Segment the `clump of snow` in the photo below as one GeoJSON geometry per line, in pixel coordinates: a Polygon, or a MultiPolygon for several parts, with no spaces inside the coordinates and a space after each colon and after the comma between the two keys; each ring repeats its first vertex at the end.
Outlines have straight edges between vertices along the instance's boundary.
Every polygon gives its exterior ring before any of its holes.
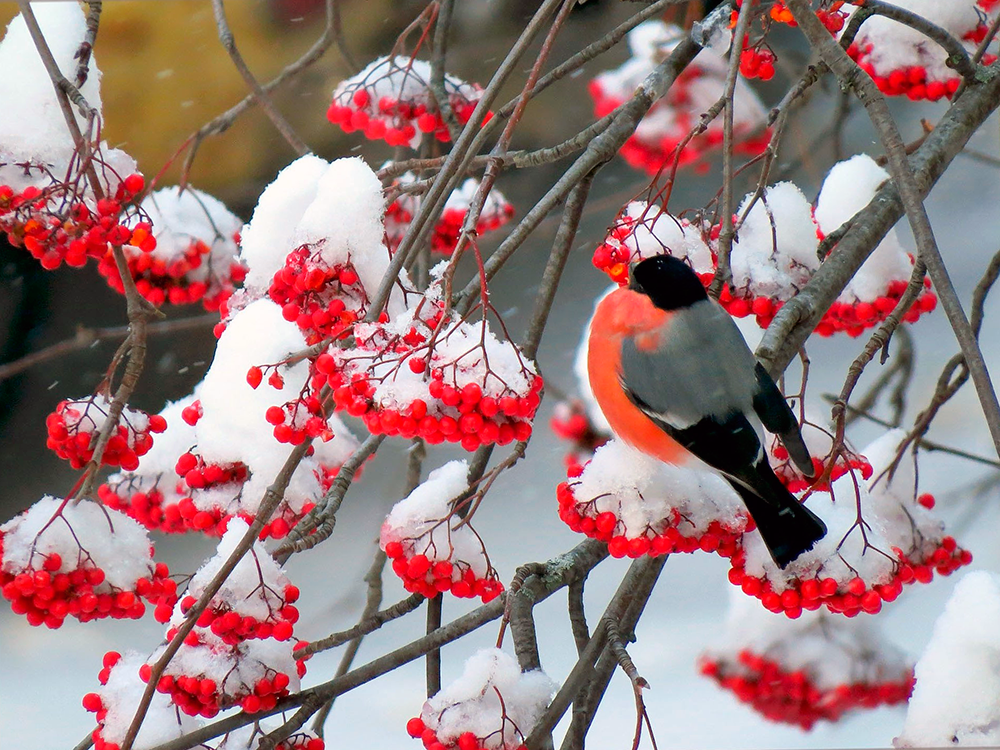
{"type": "MultiPolygon", "coordinates": [[[[101,738],[104,742],[118,745],[123,741],[143,695],[146,685],[139,677],[139,671],[146,660],[136,651],[127,651],[109,670],[107,681],[97,692],[106,715],[98,721],[101,738]]],[[[157,693],[153,696],[133,746],[137,750],[146,750],[175,739],[197,728],[199,722],[177,710],[168,696],[157,693]]]]}
{"type": "MultiPolygon", "coordinates": [[[[285,604],[284,593],[290,583],[282,568],[260,542],[256,542],[240,560],[211,601],[209,607],[214,610],[232,611],[244,617],[250,617],[260,622],[276,619],[279,611],[285,604]]],[[[200,567],[188,586],[187,595],[199,599],[219,570],[228,560],[249,528],[248,524],[242,519],[235,518],[229,521],[227,530],[220,540],[216,554],[210,558],[200,567]]],[[[173,625],[179,625],[184,619],[184,613],[179,609],[175,611],[173,625]]]]}
{"type": "MultiPolygon", "coordinates": [[[[19,15],[12,20],[0,45],[0,66],[9,73],[0,80],[0,100],[4,103],[0,124],[0,185],[10,185],[17,193],[30,186],[45,187],[51,180],[49,174],[65,174],[75,149],[53,85],[31,38],[23,18],[19,15]],[[24,170],[25,161],[46,169],[24,170]]],[[[32,9],[59,69],[70,80],[74,80],[77,66],[76,54],[86,34],[86,16],[78,3],[37,4],[32,9]]],[[[135,162],[124,152],[101,145],[101,158],[111,169],[98,169],[102,175],[128,175],[135,171],[135,162]]],[[[102,105],[100,91],[101,73],[93,56],[90,61],[88,78],[79,91],[100,115],[102,105]]],[[[74,114],[82,130],[86,131],[86,120],[73,108],[74,114]]]]}
{"type": "Polygon", "coordinates": [[[343,158],[330,163],[309,154],[288,165],[263,192],[252,217],[242,232],[240,258],[248,267],[246,287],[252,298],[265,296],[275,274],[282,269],[288,255],[305,244],[317,249],[328,267],[352,263],[366,292],[372,296],[380,284],[389,264],[389,253],[383,242],[384,201],[381,184],[373,171],[359,157],[343,158]]]}
{"type": "MultiPolygon", "coordinates": [[[[889,174],[867,154],[859,154],[835,165],[826,176],[816,202],[815,213],[816,222],[823,234],[829,234],[848,221],[869,203],[889,174]]],[[[913,263],[900,242],[896,229],[892,228],[854,276],[837,299],[843,302],[872,302],[886,294],[888,282],[896,280],[908,281],[913,263]]]]}
{"type": "Polygon", "coordinates": [[[782,182],[765,189],[761,196],[749,195],[745,197],[737,212],[743,219],[733,243],[731,257],[732,284],[736,289],[748,291],[754,295],[785,301],[804,285],[819,266],[817,254],[818,240],[811,206],[799,188],[789,182],[782,182]]]}
{"type": "Polygon", "coordinates": [[[997,668],[1000,658],[1000,576],[984,571],[968,573],[958,584],[944,611],[936,622],[931,640],[915,667],[916,684],[901,735],[893,741],[900,747],[991,746],[1000,745],[1000,672],[997,668]]]}
{"type": "Polygon", "coordinates": [[[252,366],[277,365],[290,355],[306,348],[306,342],[298,328],[283,318],[279,307],[267,298],[252,303],[233,317],[218,342],[213,362],[200,387],[200,397],[203,414],[196,427],[199,451],[207,462],[222,464],[242,462],[254,472],[275,475],[287,457],[273,436],[273,427],[264,417],[268,407],[297,400],[309,378],[309,365],[305,361],[279,368],[283,384],[279,389],[266,382],[254,390],[246,381],[247,372],[252,366]]]}
{"type": "Polygon", "coordinates": [[[104,572],[104,582],[94,587],[96,593],[109,592],[113,589],[132,591],[140,578],[152,578],[154,567],[151,557],[151,544],[146,531],[137,522],[120,512],[104,508],[100,504],[86,500],[67,504],[60,510],[63,500],[52,496],[45,496],[21,514],[0,526],[3,556],[0,571],[15,575],[29,569],[42,570],[42,561],[56,553],[62,565],[49,571],[52,575],[75,570],[84,561],[104,572]]]}
{"type": "Polygon", "coordinates": [[[518,748],[531,731],[555,691],[556,684],[539,670],[522,673],[514,658],[497,649],[486,649],[476,653],[466,661],[462,675],[425,702],[420,716],[425,726],[434,731],[439,742],[448,745],[454,744],[460,735],[470,732],[489,750],[512,750],[518,748]]]}

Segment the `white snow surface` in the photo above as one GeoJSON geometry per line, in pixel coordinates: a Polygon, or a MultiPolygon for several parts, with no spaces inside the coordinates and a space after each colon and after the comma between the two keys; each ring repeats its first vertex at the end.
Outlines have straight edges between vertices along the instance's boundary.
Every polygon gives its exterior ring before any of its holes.
{"type": "Polygon", "coordinates": [[[666,253],[683,260],[688,260],[697,273],[706,273],[714,271],[714,264],[710,248],[703,238],[700,229],[686,220],[676,218],[659,207],[640,201],[632,201],[626,206],[623,219],[635,221],[632,231],[621,242],[610,235],[605,240],[609,245],[627,248],[629,256],[637,260],[666,253]]]}
{"type": "Polygon", "coordinates": [[[124,590],[134,590],[138,578],[151,578],[153,573],[152,548],[146,530],[135,521],[124,514],[88,500],[67,504],[62,513],[63,520],[57,519],[45,528],[63,502],[59,497],[45,496],[25,511],[0,527],[3,538],[2,570],[15,575],[29,568],[40,570],[46,554],[59,553],[63,565],[51,573],[68,572],[76,568],[81,548],[90,554],[93,564],[105,572],[105,580],[93,589],[97,594],[110,592],[112,587],[124,590]]]}
{"type": "Polygon", "coordinates": [[[483,649],[466,659],[462,675],[424,703],[421,716],[426,726],[434,730],[440,742],[450,746],[463,733],[470,732],[482,741],[489,750],[511,750],[518,747],[537,721],[555,690],[556,684],[539,669],[522,673],[515,658],[497,649],[483,649]]]}
{"type": "MultiPolygon", "coordinates": [[[[126,734],[146,687],[138,673],[146,659],[136,651],[127,651],[111,669],[107,683],[96,691],[100,696],[107,713],[104,720],[101,735],[105,741],[120,744],[126,734]]],[[[200,722],[176,709],[168,695],[155,691],[133,747],[137,750],[147,750],[174,739],[197,728],[200,722]]]]}
{"type": "MultiPolygon", "coordinates": [[[[19,191],[30,185],[45,186],[50,179],[37,171],[26,177],[23,169],[12,163],[28,161],[50,165],[54,174],[64,173],[75,148],[51,81],[31,38],[23,18],[19,15],[12,20],[0,45],[0,69],[8,72],[0,81],[0,102],[4,103],[0,117],[0,183],[19,191]]],[[[60,3],[36,3],[32,9],[59,69],[70,81],[75,79],[77,63],[74,57],[86,34],[86,16],[77,2],[60,3]]],[[[101,73],[93,56],[90,61],[88,78],[79,91],[100,114],[102,106],[100,91],[101,73]]],[[[125,153],[101,144],[102,156],[122,178],[135,171],[135,162],[125,153]]],[[[83,130],[86,123],[74,107],[74,115],[83,130]]]]}
{"type": "MultiPolygon", "coordinates": [[[[815,221],[825,234],[830,234],[867,205],[875,195],[882,183],[889,179],[889,173],[881,167],[868,154],[858,154],[833,166],[825,178],[815,206],[815,221]]],[[[851,280],[838,299],[843,302],[871,302],[886,292],[887,283],[892,280],[909,280],[913,264],[901,243],[894,226],[851,280]]]]}
{"type": "Polygon", "coordinates": [[[283,319],[280,308],[269,299],[260,299],[238,312],[229,323],[218,342],[213,362],[200,387],[203,415],[196,425],[198,448],[206,462],[222,464],[244,462],[254,473],[276,474],[287,456],[273,436],[273,426],[265,420],[265,412],[270,406],[295,401],[308,380],[308,363],[304,361],[278,369],[285,383],[281,389],[275,389],[265,380],[255,390],[246,382],[249,367],[277,364],[290,354],[306,348],[305,339],[296,325],[283,319]]]}
{"type": "MultiPolygon", "coordinates": [[[[245,617],[249,616],[261,622],[271,619],[274,612],[284,606],[284,590],[290,583],[282,568],[259,540],[240,560],[213,598],[210,607],[231,610],[245,617]]],[[[199,598],[215,576],[232,554],[250,526],[242,519],[233,517],[229,522],[225,533],[219,542],[216,554],[201,566],[190,582],[187,594],[199,598]]],[[[172,625],[178,626],[186,618],[178,603],[172,619],[172,625]]]]}
{"type": "Polygon", "coordinates": [[[578,504],[594,502],[592,513],[613,512],[624,526],[624,535],[629,538],[644,536],[648,526],[659,534],[675,508],[691,523],[682,523],[678,530],[685,536],[695,536],[705,531],[713,520],[730,529],[741,529],[746,523],[745,509],[738,496],[721,476],[704,466],[677,466],[660,462],[633,449],[620,440],[613,439],[598,449],[571,490],[578,504]]]}
{"type": "MultiPolygon", "coordinates": [[[[287,256],[302,245],[313,245],[320,253],[322,260],[331,267],[352,263],[368,296],[375,294],[389,265],[390,255],[383,242],[384,197],[380,181],[368,165],[359,157],[337,159],[331,163],[312,155],[306,155],[286,166],[262,193],[249,223],[242,229],[240,258],[248,267],[245,287],[251,298],[265,296],[275,273],[283,267],[287,256]]],[[[389,312],[393,315],[402,310],[402,303],[397,290],[390,298],[389,312]]]]}
{"type": "Polygon", "coordinates": [[[786,300],[807,282],[819,265],[817,254],[818,240],[810,204],[799,188],[790,182],[783,182],[764,189],[763,194],[754,201],[754,194],[745,197],[737,212],[740,216],[747,215],[734,239],[731,256],[732,284],[737,289],[749,288],[753,294],[777,299],[786,300]]]}
{"type": "Polygon", "coordinates": [[[986,571],[975,571],[965,575],[957,585],[944,611],[937,619],[931,639],[915,667],[916,681],[901,734],[893,741],[897,747],[1000,746],[1000,633],[996,625],[1000,620],[1000,576],[986,571]]]}

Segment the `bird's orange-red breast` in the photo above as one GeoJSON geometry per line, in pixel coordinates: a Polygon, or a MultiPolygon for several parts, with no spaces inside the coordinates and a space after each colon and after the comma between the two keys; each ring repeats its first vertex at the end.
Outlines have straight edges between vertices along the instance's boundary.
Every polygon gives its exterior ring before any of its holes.
{"type": "Polygon", "coordinates": [[[619,288],[608,295],[598,304],[592,321],[588,345],[588,374],[594,396],[615,434],[629,445],[646,454],[670,464],[684,464],[693,455],[661,429],[630,400],[621,385],[621,345],[626,337],[634,338],[637,347],[654,350],[668,328],[673,313],[657,308],[649,297],[626,288],[619,288]]]}

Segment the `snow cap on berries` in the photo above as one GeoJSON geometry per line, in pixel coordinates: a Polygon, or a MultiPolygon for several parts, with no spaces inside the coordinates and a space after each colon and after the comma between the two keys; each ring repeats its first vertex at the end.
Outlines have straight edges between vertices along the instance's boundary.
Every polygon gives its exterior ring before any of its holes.
{"type": "MultiPolygon", "coordinates": [[[[260,542],[255,542],[251,548],[240,560],[211,601],[210,607],[228,609],[261,622],[274,618],[277,610],[284,606],[284,593],[289,585],[289,581],[282,568],[260,542]]],[[[189,596],[199,598],[221,568],[228,560],[250,527],[243,519],[234,518],[229,521],[227,529],[220,541],[215,555],[207,560],[199,569],[190,582],[187,592],[189,596]]],[[[183,620],[183,612],[178,609],[175,613],[175,626],[183,620]]]]}
{"type": "Polygon", "coordinates": [[[439,742],[448,745],[454,744],[460,735],[470,732],[489,750],[512,750],[521,746],[555,691],[556,684],[539,669],[522,673],[515,659],[498,649],[485,649],[476,653],[466,661],[462,675],[425,702],[421,714],[424,725],[435,733],[439,742]]]}
{"type": "Polygon", "coordinates": [[[146,531],[135,521],[120,512],[104,508],[96,502],[87,501],[66,504],[61,513],[63,519],[49,524],[63,502],[60,498],[45,496],[21,514],[0,526],[3,541],[1,570],[7,573],[17,573],[29,568],[41,568],[41,560],[54,554],[62,560],[62,567],[52,573],[73,568],[82,554],[105,573],[103,586],[132,591],[139,579],[150,575],[152,565],[150,541],[146,531]]]}
{"type": "MultiPolygon", "coordinates": [[[[834,231],[864,208],[875,195],[882,183],[889,178],[889,174],[867,154],[859,154],[835,165],[826,176],[816,202],[815,217],[817,225],[826,235],[834,231]]],[[[857,301],[870,302],[885,294],[888,282],[895,280],[908,281],[912,268],[912,261],[903,248],[893,227],[851,280],[840,296],[841,300],[849,302],[857,301]]]]}
{"type": "Polygon", "coordinates": [[[294,353],[307,347],[299,328],[282,317],[281,309],[269,299],[260,299],[238,312],[229,324],[219,340],[214,359],[200,387],[203,415],[197,424],[198,449],[207,462],[223,464],[242,462],[254,472],[268,474],[273,478],[286,458],[273,436],[273,427],[264,416],[269,407],[296,400],[308,380],[309,366],[305,361],[277,368],[284,383],[279,389],[268,383],[253,389],[247,382],[247,372],[252,366],[275,365],[294,353]]]}
{"type": "MultiPolygon", "coordinates": [[[[105,657],[105,669],[111,663],[106,681],[94,694],[100,702],[98,709],[96,700],[89,695],[84,699],[86,706],[89,702],[98,711],[106,711],[105,716],[98,722],[101,741],[118,746],[123,741],[143,695],[146,685],[139,677],[139,671],[146,659],[135,651],[128,651],[122,656],[110,651],[105,657]]],[[[196,720],[177,711],[167,695],[154,693],[152,699],[133,746],[137,750],[146,750],[175,739],[197,728],[198,724],[196,720]]]]}
{"type": "Polygon", "coordinates": [[[752,293],[784,301],[805,284],[819,265],[817,254],[818,241],[810,204],[799,188],[789,182],[782,182],[765,189],[762,196],[747,195],[736,212],[741,216],[747,214],[734,240],[731,257],[732,285],[737,289],[749,288],[752,293]]]}
{"type": "Polygon", "coordinates": [[[618,518],[619,526],[616,533],[632,538],[645,535],[648,530],[658,534],[676,509],[686,521],[680,530],[686,536],[695,536],[704,531],[714,521],[728,528],[742,528],[746,522],[745,510],[738,496],[721,476],[706,468],[691,468],[662,463],[637,451],[618,439],[613,439],[598,449],[573,487],[573,493],[578,503],[593,503],[595,513],[610,512],[618,518]]]}
{"type": "MultiPolygon", "coordinates": [[[[8,162],[0,171],[0,183],[17,187],[16,183],[8,181],[8,176],[15,177],[21,170],[9,162],[28,160],[51,163],[64,163],[75,148],[50,78],[36,49],[23,18],[19,15],[12,20],[0,45],[0,66],[8,73],[0,79],[0,101],[4,102],[0,126],[0,162],[8,162]]],[[[74,80],[77,64],[76,55],[86,35],[86,17],[78,3],[37,4],[32,9],[59,69],[67,79],[74,80]]],[[[89,76],[79,91],[93,108],[101,111],[100,81],[102,74],[92,56],[89,66],[89,76]]],[[[86,124],[74,107],[73,110],[82,129],[86,124]]]]}
{"type": "Polygon", "coordinates": [[[968,574],[960,581],[935,625],[931,639],[915,668],[916,682],[901,735],[893,741],[900,747],[990,746],[1000,745],[1000,674],[995,667],[1000,660],[1000,576],[984,571],[977,571],[968,574]]]}
{"type": "Polygon", "coordinates": [[[276,272],[282,268],[289,253],[303,245],[315,245],[330,268],[351,261],[365,290],[372,295],[377,289],[388,266],[389,254],[382,241],[384,204],[381,184],[375,174],[362,159],[355,157],[339,159],[331,163],[308,154],[285,167],[261,195],[250,222],[245,226],[242,234],[240,259],[248,266],[246,286],[254,296],[264,296],[276,272]]]}

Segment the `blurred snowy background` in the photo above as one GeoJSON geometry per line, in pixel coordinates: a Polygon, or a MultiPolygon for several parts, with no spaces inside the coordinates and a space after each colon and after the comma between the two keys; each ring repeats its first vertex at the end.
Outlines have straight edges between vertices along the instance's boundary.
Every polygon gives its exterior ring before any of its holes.
{"type": "MultiPolygon", "coordinates": [[[[769,723],[696,672],[697,655],[722,639],[731,590],[725,561],[709,554],[671,556],[641,621],[630,654],[651,686],[645,700],[660,748],[886,747],[902,728],[903,708],[858,712],[834,725],[821,723],[811,732],[769,723]]],[[[209,5],[185,1],[170,4],[108,3],[96,52],[104,73],[108,141],[124,141],[147,173],[153,173],[191,131],[242,94],[229,70],[218,77],[196,73],[208,65],[228,66],[215,39],[209,5]],[[145,50],[132,57],[140,32],[145,50]]],[[[0,747],[71,748],[94,727],[79,699],[94,688],[105,650],[152,650],[163,634],[153,620],[82,625],[69,620],[58,632],[29,627],[5,606],[0,607],[0,747]]],[[[367,570],[383,516],[403,491],[405,459],[402,441],[389,440],[346,498],[333,540],[287,564],[289,575],[302,590],[299,634],[309,640],[352,625],[365,602],[361,578],[367,570]]],[[[0,386],[0,517],[7,519],[46,493],[62,494],[74,477],[44,446],[44,417],[60,397],[89,392],[106,366],[113,347],[105,344],[38,368],[0,386]]],[[[477,516],[477,526],[504,581],[524,562],[549,559],[580,541],[556,516],[555,486],[564,478],[563,447],[546,427],[554,398],[544,401],[526,459],[497,483],[477,516]]],[[[78,325],[120,325],[125,307],[90,269],[43,274],[7,248],[0,250],[0,338],[4,352],[35,349],[71,335],[78,325]]],[[[646,179],[617,160],[600,172],[537,359],[547,382],[570,395],[576,391],[571,365],[582,327],[607,279],[592,268],[589,257],[622,204],[643,188],[646,179]]],[[[997,166],[961,155],[932,193],[927,206],[944,256],[963,301],[968,299],[998,242],[995,221],[1000,196],[997,166]]],[[[951,533],[976,556],[970,569],[1000,570],[1000,497],[988,468],[951,456],[927,452],[920,462],[920,490],[934,493],[951,533]]],[[[419,660],[337,700],[327,724],[328,746],[418,747],[403,728],[424,702],[424,666],[419,660]]],[[[196,186],[213,189],[246,219],[263,186],[292,155],[255,113],[201,154],[192,178],[196,186]]],[[[233,6],[234,32],[247,34],[246,56],[262,77],[293,59],[320,27],[308,8],[255,1],[233,6]],[[274,46],[292,37],[299,48],[274,46]]],[[[213,339],[206,331],[153,340],[136,405],[153,410],[188,392],[210,365],[213,339]]],[[[281,102],[311,144],[327,159],[360,151],[375,165],[385,156],[378,149],[336,134],[323,117],[329,91],[343,72],[333,50],[281,102]]],[[[617,49],[531,106],[514,145],[539,148],[573,133],[591,116],[584,84],[593,74],[624,59],[617,49]]],[[[522,3],[469,2],[455,47],[454,72],[475,81],[480,64],[495,64],[523,18],[522,3]]],[[[557,220],[551,217],[492,284],[493,299],[516,340],[529,313],[557,220]]],[[[956,579],[936,579],[931,585],[910,587],[877,617],[887,636],[914,659],[921,653],[956,579]]],[[[913,326],[917,362],[907,414],[911,420],[931,394],[942,365],[958,350],[943,314],[938,310],[913,326]]],[[[350,42],[362,61],[387,47],[419,4],[348,2],[344,26],[362,29],[350,42]]],[[[993,449],[970,384],[940,414],[930,435],[937,441],[988,457],[993,449]]],[[[536,611],[542,667],[559,682],[576,661],[563,595],[553,596],[536,611]]],[[[634,723],[633,692],[622,674],[616,674],[590,734],[591,747],[629,747],[634,723]]],[[[846,368],[865,341],[841,337],[810,342],[810,393],[815,405],[822,393],[839,392],[846,368]]],[[[634,10],[617,2],[591,0],[561,34],[554,58],[560,60],[634,10]]],[[[557,173],[558,166],[504,175],[498,184],[522,215],[557,173]]],[[[416,615],[389,624],[363,642],[356,665],[421,635],[423,617],[416,615]]],[[[215,547],[209,540],[180,537],[158,545],[158,553],[174,571],[192,571],[215,547]]],[[[629,563],[609,559],[589,579],[586,602],[592,617],[602,610],[629,563]]],[[[443,649],[444,683],[459,675],[465,657],[496,642],[495,624],[443,649]]],[[[672,207],[703,206],[718,190],[718,167],[703,175],[686,174],[672,196],[672,207]]],[[[833,152],[821,149],[805,153],[789,175],[809,197],[815,195],[833,152]]],[[[938,118],[945,106],[901,104],[895,109],[907,139],[920,135],[919,117],[938,118]]],[[[1000,338],[994,334],[1000,301],[990,300],[981,344],[992,372],[1000,372],[1000,338]]],[[[845,130],[846,155],[875,148],[864,113],[854,113],[845,130]]],[[[827,123],[835,101],[829,93],[807,106],[800,135],[827,123]]],[[[310,660],[306,686],[328,679],[340,658],[337,651],[310,660]]],[[[998,156],[996,116],[977,135],[969,147],[998,156]]],[[[880,432],[859,420],[848,433],[855,446],[864,446],[880,432]]],[[[446,447],[432,451],[424,472],[461,454],[446,447]]],[[[757,89],[770,104],[788,81],[780,76],[757,89]]],[[[405,595],[394,575],[385,574],[385,604],[405,595]]],[[[449,598],[444,607],[445,622],[473,607],[449,598]]],[[[911,247],[905,221],[900,232],[911,247]]]]}

